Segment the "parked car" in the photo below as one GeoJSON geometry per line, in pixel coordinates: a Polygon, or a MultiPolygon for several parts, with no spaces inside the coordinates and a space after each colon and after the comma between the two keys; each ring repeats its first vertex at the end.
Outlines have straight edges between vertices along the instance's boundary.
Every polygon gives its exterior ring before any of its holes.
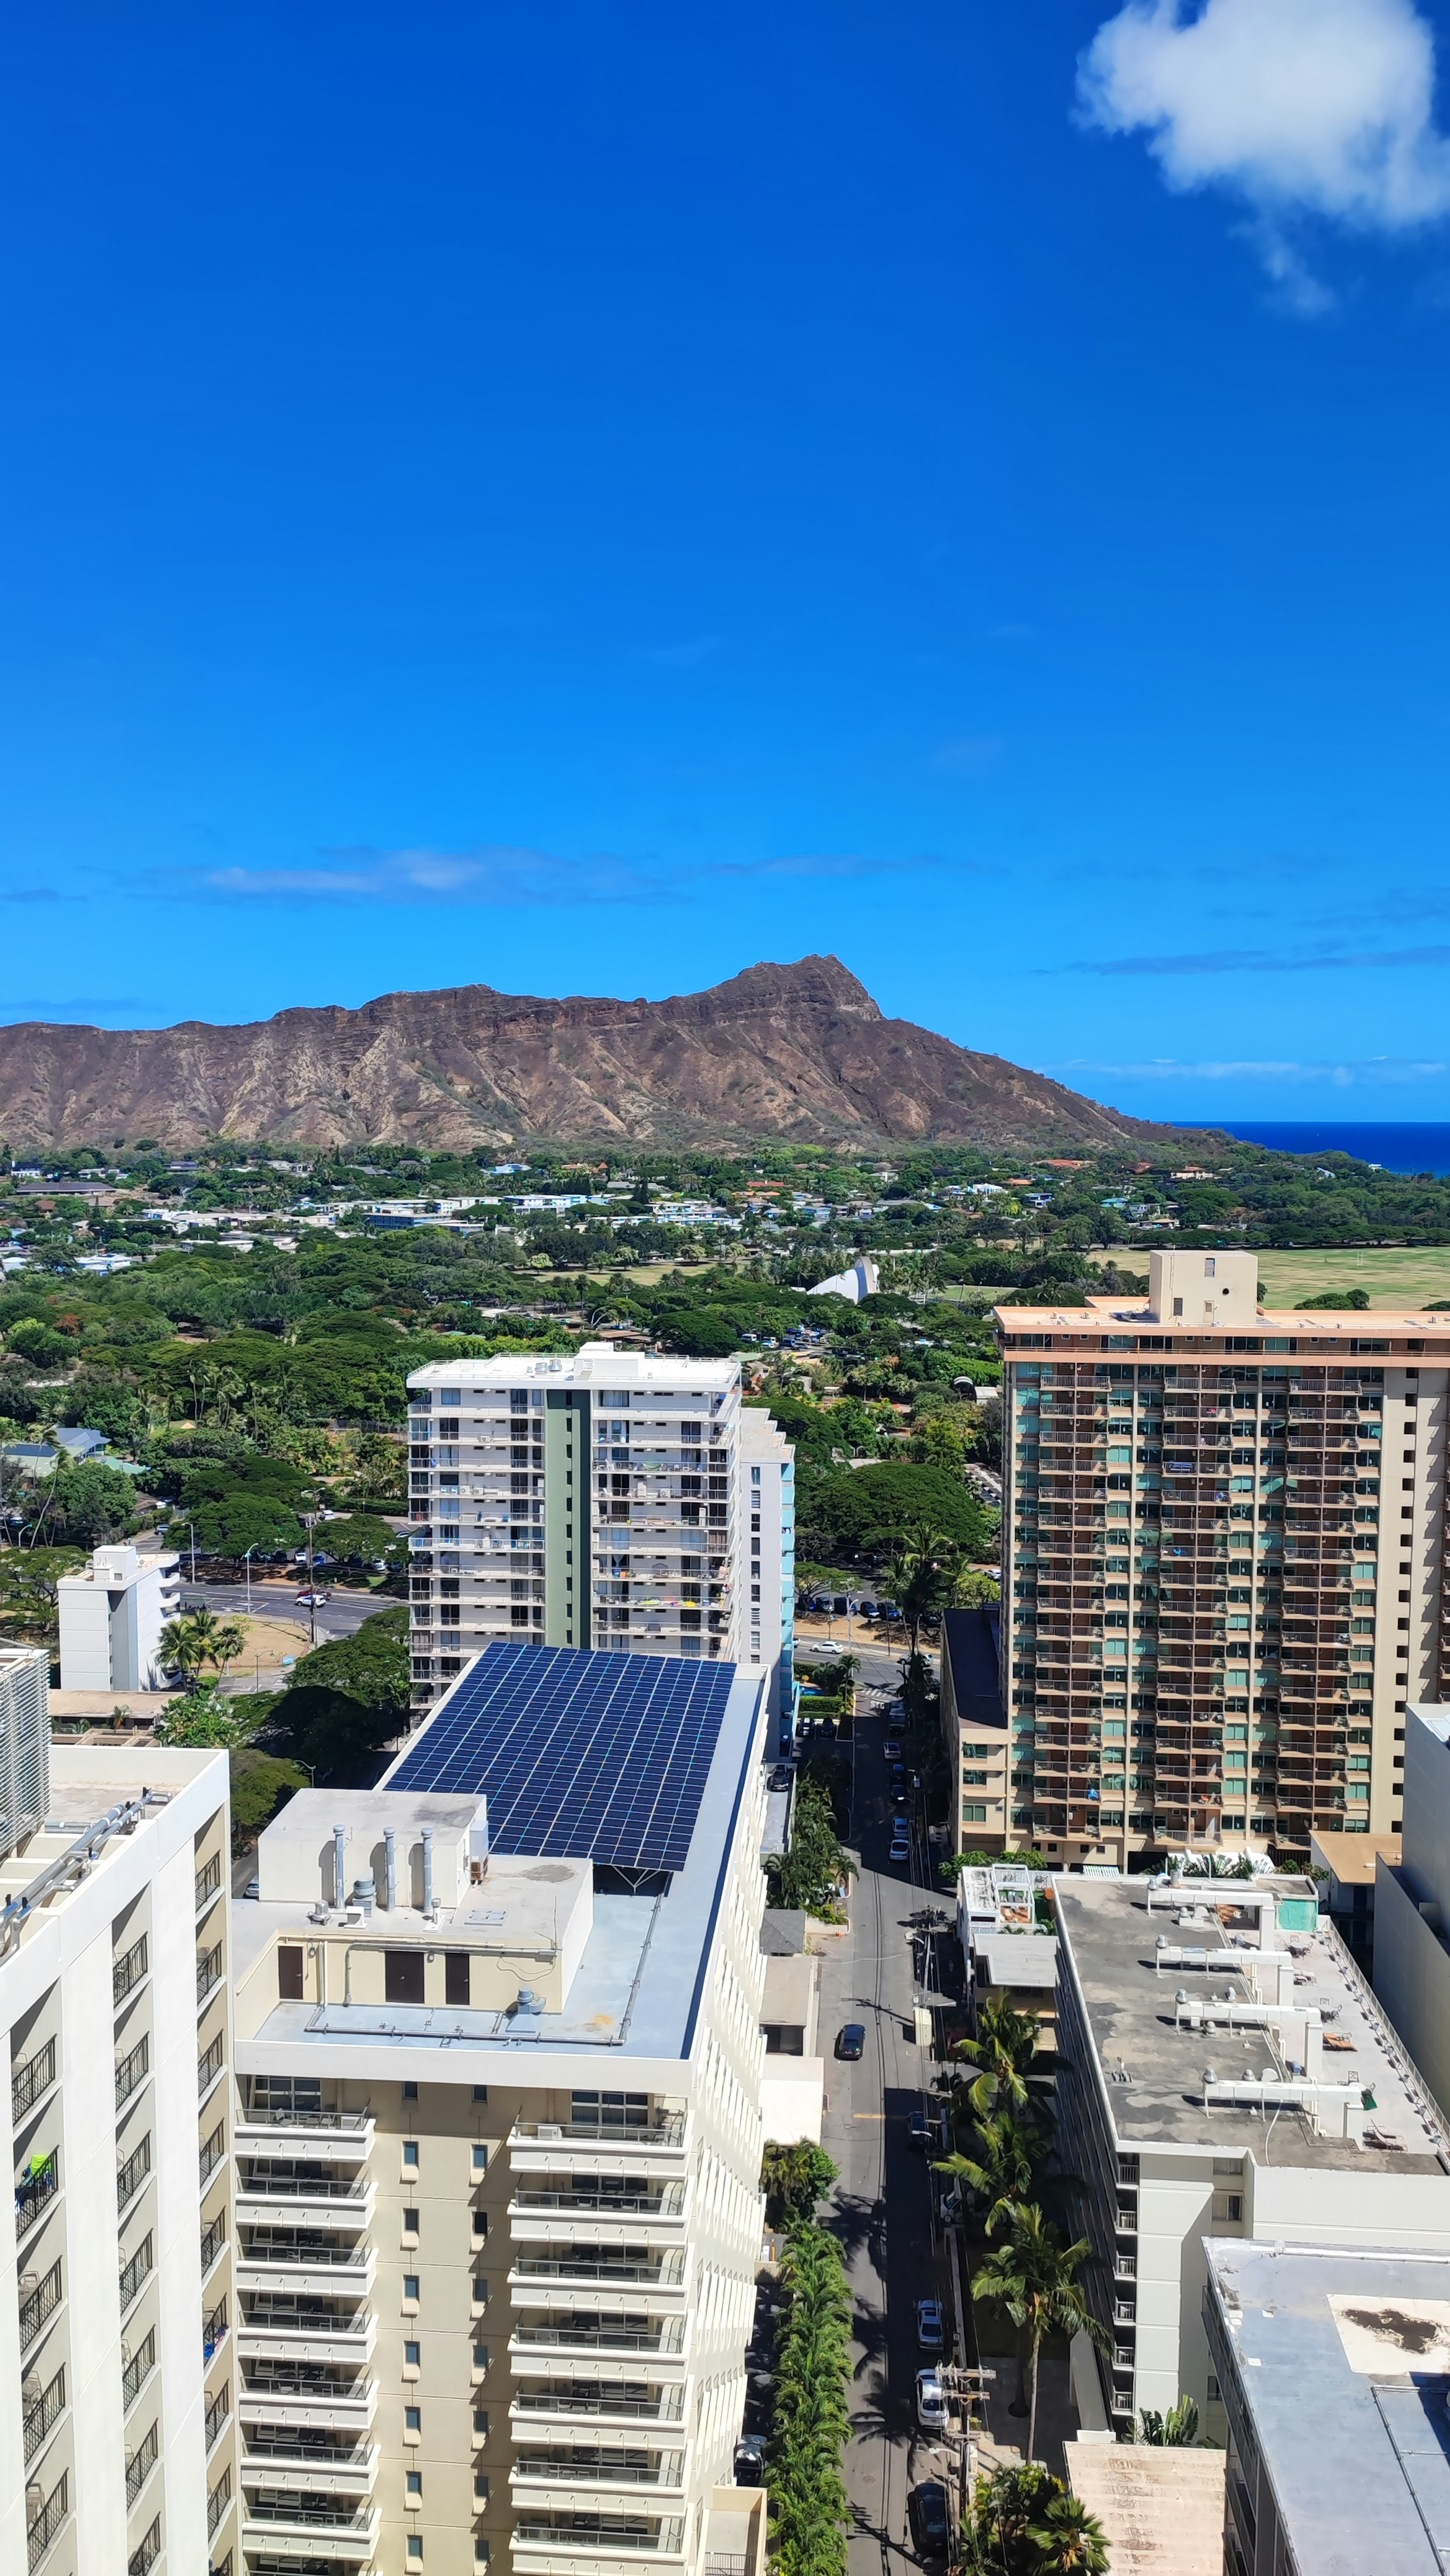
{"type": "Polygon", "coordinates": [[[790,1765],[786,1763],[776,1763],[769,1773],[768,1786],[771,1791],[787,1791],[791,1785],[792,1773],[790,1765]]]}
{"type": "Polygon", "coordinates": [[[924,2481],[909,2492],[908,2508],[912,2537],[919,2554],[925,2560],[936,2560],[947,2556],[950,2544],[950,2522],[946,2489],[942,2481],[924,2481]]]}
{"type": "Polygon", "coordinates": [[[848,2023],[839,2030],[835,2044],[835,2055],[839,2060],[858,2061],[863,2058],[866,2037],[865,2026],[858,2023],[848,2023]]]}
{"type": "Polygon", "coordinates": [[[943,2352],[945,2343],[945,2321],[941,2302],[934,2298],[925,2298],[916,2303],[918,2348],[928,2352],[943,2352]]]}
{"type": "Polygon", "coordinates": [[[946,2395],[938,2370],[932,2366],[918,2372],[916,2376],[916,2409],[918,2425],[924,2430],[941,2431],[948,2429],[949,2419],[946,2395]]]}
{"type": "Polygon", "coordinates": [[[900,1759],[901,1751],[901,1746],[899,1741],[892,1739],[885,1742],[883,1749],[886,1760],[895,1762],[900,1759]]]}
{"type": "Polygon", "coordinates": [[[919,2107],[910,2113],[908,2120],[908,2143],[914,2149],[922,2151],[937,2143],[937,2133],[931,2117],[926,2110],[919,2107]]]}
{"type": "Polygon", "coordinates": [[[247,1884],[244,1893],[245,1899],[254,1900],[260,1900],[260,1882],[259,1877],[253,1877],[247,1884]]]}
{"type": "Polygon", "coordinates": [[[309,1591],[304,1589],[296,1594],[295,1599],[299,1606],[309,1607],[322,1606],[331,1598],[327,1590],[315,1590],[309,1591]]]}
{"type": "Polygon", "coordinates": [[[904,1863],[910,1860],[910,1842],[902,1831],[899,1835],[895,1833],[889,1849],[888,1859],[892,1863],[904,1863]]]}
{"type": "Polygon", "coordinates": [[[734,2454],[734,2483],[741,2487],[759,2487],[763,2482],[765,2455],[765,2439],[759,2435],[745,2435],[736,2443],[734,2454]]]}

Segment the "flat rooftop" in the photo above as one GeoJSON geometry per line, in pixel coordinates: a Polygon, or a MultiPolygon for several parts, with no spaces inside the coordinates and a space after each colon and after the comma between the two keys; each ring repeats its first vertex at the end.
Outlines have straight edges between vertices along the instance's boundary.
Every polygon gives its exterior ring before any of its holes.
{"type": "MultiPolygon", "coordinates": [[[[433,2080],[467,2080],[467,2061],[506,2060],[516,2081],[524,2058],[552,2061],[540,2084],[611,2081],[602,2069],[623,2050],[631,2060],[682,2061],[692,2052],[712,1945],[742,1806],[756,1791],[767,1679],[762,1669],[713,1666],[728,1680],[682,1859],[666,1877],[652,1873],[646,1893],[595,1892],[591,1927],[561,2009],[529,2013],[445,2006],[280,2002],[271,2007],[252,2038],[236,2044],[240,2072],[319,2072],[367,2078],[397,2071],[397,2051],[417,2052],[418,2072],[428,2073],[424,2052],[436,2052],[433,2080]]],[[[402,1946],[509,1948],[546,1932],[575,1867],[518,1851],[493,1857],[482,1885],[464,1885],[456,1905],[440,1904],[435,1924],[406,1909],[375,1912],[365,1928],[368,1940],[402,1946]]],[[[272,1939],[317,1940],[308,1900],[240,1902],[233,1911],[233,1951],[239,1989],[272,1939]]],[[[361,1796],[379,1831],[392,1815],[402,1833],[473,1801],[385,1783],[361,1796]]],[[[597,1658],[658,1668],[668,1658],[597,1658]]],[[[562,1729],[571,1726],[568,1691],[558,1699],[562,1729]]],[[[494,1811],[486,1769],[474,1785],[494,1811]]],[[[409,1747],[409,1756],[427,1739],[426,1726],[409,1747]]],[[[574,1651],[576,1666],[597,1660],[574,1651]]],[[[329,1937],[347,1938],[334,1922],[329,1937]]],[[[329,1798],[317,1791],[319,1815],[329,1798]]]]}
{"type": "MultiPolygon", "coordinates": [[[[1224,2080],[1285,2071],[1270,2030],[1180,2030],[1175,2023],[1175,1995],[1181,1987],[1194,2001],[1227,1992],[1248,2001],[1245,1951],[1257,1945],[1257,1932],[1233,1922],[1237,1898],[1269,1893],[1301,1900],[1315,1891],[1298,1877],[1189,1882],[1177,1910],[1159,1898],[1149,1915],[1147,1879],[1096,1881],[1060,1875],[1054,1881],[1063,1977],[1076,1973],[1119,2139],[1130,2148],[1148,2140],[1240,2150],[1263,2140],[1264,2121],[1250,2108],[1203,2104],[1202,2073],[1210,2063],[1224,2080]],[[1174,1945],[1210,1952],[1208,1968],[1155,1968],[1155,1944],[1161,1935],[1174,1945]]],[[[1316,2134],[1305,2111],[1291,2107],[1278,2112],[1273,2161],[1340,2170],[1439,2172],[1438,2152],[1450,2152],[1450,2132],[1337,1934],[1321,1918],[1313,1931],[1278,1931],[1271,1939],[1294,1960],[1293,2002],[1318,2008],[1326,2031],[1323,2082],[1357,2084],[1373,2093],[1375,2108],[1366,2112],[1365,2144],[1316,2134]]]]}
{"type": "Polygon", "coordinates": [[[707,1396],[723,1395],[739,1386],[739,1362],[678,1356],[668,1357],[620,1350],[611,1342],[589,1341],[573,1354],[460,1359],[431,1363],[409,1373],[408,1385],[419,1390],[455,1386],[476,1391],[539,1383],[574,1386],[602,1385],[614,1389],[658,1390],[673,1397],[696,1390],[702,1402],[707,1396]]]}
{"type": "Polygon", "coordinates": [[[1159,1317],[1129,1299],[1096,1298],[1079,1307],[995,1307],[992,1314],[1009,1348],[1022,1348],[1025,1339],[1039,1346],[1130,1351],[1139,1346],[1170,1355],[1179,1348],[1196,1356],[1232,1351],[1236,1359],[1261,1352],[1272,1359],[1286,1355],[1330,1360],[1386,1351],[1391,1343],[1412,1340],[1427,1358],[1450,1355],[1450,1326],[1444,1313],[1422,1310],[1258,1310],[1245,1330],[1244,1320],[1214,1324],[1159,1317]]]}
{"type": "Polygon", "coordinates": [[[218,1805],[226,1793],[225,1755],[212,1751],[86,1745],[74,1748],[53,1745],[50,1750],[50,1796],[46,1818],[0,1864],[0,1908],[8,1911],[11,1932],[22,1942],[80,1884],[123,1850],[129,1837],[210,1766],[214,1768],[218,1805]],[[122,1812],[137,1808],[149,1791],[153,1803],[122,1827],[122,1812]],[[97,1830],[113,1819],[114,1829],[103,1837],[97,1830]]]}
{"type": "Polygon", "coordinates": [[[1450,2552],[1450,2257],[1210,2239],[1206,2243],[1211,2301],[1215,2295],[1240,2362],[1243,2399],[1300,2568],[1343,2576],[1443,2576],[1450,2552]]]}

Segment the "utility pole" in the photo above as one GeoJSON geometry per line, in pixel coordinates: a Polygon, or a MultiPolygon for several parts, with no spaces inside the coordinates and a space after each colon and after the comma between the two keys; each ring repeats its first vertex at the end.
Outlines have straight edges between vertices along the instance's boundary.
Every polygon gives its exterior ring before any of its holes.
{"type": "Polygon", "coordinates": [[[313,1531],[316,1514],[303,1514],[303,1519],[306,1535],[307,1586],[310,1630],[310,1641],[314,1649],[316,1642],[316,1604],[313,1559],[313,1531]]]}
{"type": "Polygon", "coordinates": [[[250,1558],[254,1548],[249,1547],[244,1556],[244,1561],[246,1592],[246,1615],[251,1616],[252,1606],[250,1575],[250,1558]]]}

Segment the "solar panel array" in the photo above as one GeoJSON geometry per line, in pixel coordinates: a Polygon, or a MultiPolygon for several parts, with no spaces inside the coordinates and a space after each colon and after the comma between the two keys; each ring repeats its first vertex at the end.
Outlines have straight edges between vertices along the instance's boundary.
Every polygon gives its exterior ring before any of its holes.
{"type": "Polygon", "coordinates": [[[530,1855],[587,1858],[625,1868],[674,1871],[683,1867],[735,1672],[734,1664],[494,1642],[388,1779],[389,1789],[483,1795],[487,1799],[490,1847],[504,1856],[530,1855]]]}

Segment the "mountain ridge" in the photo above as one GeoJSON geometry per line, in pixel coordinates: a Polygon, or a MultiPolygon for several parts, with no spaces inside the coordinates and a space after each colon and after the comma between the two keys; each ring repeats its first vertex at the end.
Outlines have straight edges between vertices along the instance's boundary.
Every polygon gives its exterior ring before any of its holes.
{"type": "Polygon", "coordinates": [[[0,1028],[0,1133],[13,1150],[133,1143],[144,1135],[173,1150],[226,1140],[314,1146],[413,1144],[437,1151],[526,1144],[631,1142],[663,1148],[732,1146],[767,1138],[821,1145],[951,1142],[1041,1148],[1046,1142],[1124,1144],[1169,1138],[1179,1131],[1129,1117],[999,1057],[965,1048],[910,1021],[887,1019],[862,983],[834,956],[811,956],[787,965],[762,962],[710,989],[660,1000],[512,995],[482,984],[382,995],[358,1007],[297,1005],[262,1021],[226,1026],[191,1019],[160,1030],[119,1031],[34,1021],[0,1028]]]}

